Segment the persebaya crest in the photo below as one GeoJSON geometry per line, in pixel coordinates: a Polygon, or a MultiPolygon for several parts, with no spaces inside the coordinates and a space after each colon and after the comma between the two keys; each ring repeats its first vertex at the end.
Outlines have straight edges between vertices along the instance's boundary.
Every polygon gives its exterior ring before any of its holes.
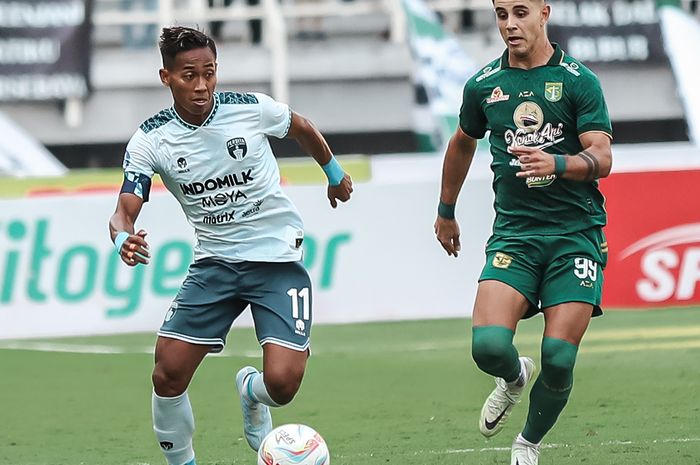
{"type": "Polygon", "coordinates": [[[545,82],[545,97],[548,101],[552,102],[556,102],[560,100],[563,94],[563,82],[545,82]]]}

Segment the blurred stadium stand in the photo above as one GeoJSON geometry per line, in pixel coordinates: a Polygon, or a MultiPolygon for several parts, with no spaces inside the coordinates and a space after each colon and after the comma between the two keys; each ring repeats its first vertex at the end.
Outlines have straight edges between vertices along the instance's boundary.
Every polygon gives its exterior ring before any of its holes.
{"type": "MultiPolygon", "coordinates": [[[[411,80],[412,65],[400,0],[308,0],[303,2],[264,0],[256,6],[245,0],[233,0],[233,5],[209,7],[204,0],[96,0],[93,15],[92,96],[82,103],[0,103],[0,109],[33,135],[69,167],[119,165],[126,141],[142,121],[171,103],[170,93],[160,85],[157,71],[161,65],[152,24],[179,24],[197,26],[207,30],[212,20],[224,21],[219,42],[219,90],[262,91],[289,102],[296,111],[311,118],[324,131],[336,153],[379,153],[416,151],[416,143],[412,133],[414,92],[411,80]],[[304,35],[299,17],[319,17],[322,35],[313,40],[304,35]],[[262,19],[262,41],[258,43],[247,22],[262,19]],[[139,33],[142,41],[131,40],[139,33]]],[[[683,110],[670,65],[635,66],[633,83],[629,66],[611,64],[595,68],[606,92],[617,143],[688,140],[683,110]]],[[[491,0],[429,0],[429,4],[438,12],[476,63],[483,64],[501,54],[504,46],[495,28],[491,0]]],[[[280,140],[275,147],[279,156],[298,155],[296,145],[280,140]]],[[[684,1],[684,7],[698,16],[697,1],[684,1]]]]}

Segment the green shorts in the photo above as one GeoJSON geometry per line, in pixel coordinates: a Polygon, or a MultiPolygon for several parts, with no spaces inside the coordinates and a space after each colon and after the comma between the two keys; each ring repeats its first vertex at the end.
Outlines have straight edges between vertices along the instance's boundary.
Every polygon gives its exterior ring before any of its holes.
{"type": "Polygon", "coordinates": [[[568,302],[585,302],[594,305],[593,316],[601,315],[602,311],[600,307],[603,284],[603,270],[607,262],[607,244],[602,228],[593,228],[565,235],[541,236],[523,236],[515,237],[494,235],[489,240],[486,247],[486,263],[478,281],[497,280],[509,285],[526,297],[531,306],[524,318],[529,318],[545,308],[568,302]]]}
{"type": "Polygon", "coordinates": [[[191,264],[186,278],[166,315],[158,335],[192,343],[212,346],[211,352],[219,352],[223,350],[228,332],[235,319],[250,305],[258,340],[261,345],[271,343],[304,352],[309,348],[309,339],[312,322],[312,293],[310,277],[301,262],[270,263],[266,262],[245,262],[231,263],[207,257],[191,264]]]}

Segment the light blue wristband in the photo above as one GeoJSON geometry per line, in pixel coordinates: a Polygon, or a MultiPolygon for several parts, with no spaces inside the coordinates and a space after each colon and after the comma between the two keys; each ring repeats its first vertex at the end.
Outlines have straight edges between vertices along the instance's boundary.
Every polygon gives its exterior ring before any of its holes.
{"type": "Polygon", "coordinates": [[[336,157],[332,156],[329,162],[321,166],[328,180],[330,186],[337,186],[341,183],[344,178],[345,174],[341,166],[335,158],[336,157]]]}
{"type": "Polygon", "coordinates": [[[121,248],[124,242],[130,235],[129,233],[125,231],[120,231],[115,237],[114,243],[116,250],[116,251],[119,255],[121,248]]]}

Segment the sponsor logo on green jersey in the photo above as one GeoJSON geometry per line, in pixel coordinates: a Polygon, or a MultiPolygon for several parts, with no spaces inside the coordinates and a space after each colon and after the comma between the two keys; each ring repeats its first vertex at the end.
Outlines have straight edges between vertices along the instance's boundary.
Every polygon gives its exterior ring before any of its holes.
{"type": "Polygon", "coordinates": [[[513,115],[513,121],[518,128],[527,133],[533,133],[537,131],[541,128],[544,121],[544,115],[542,110],[537,103],[530,101],[526,101],[517,106],[513,115]]]}
{"type": "Polygon", "coordinates": [[[526,178],[526,183],[528,188],[539,188],[548,186],[552,184],[555,180],[557,178],[555,174],[551,174],[544,176],[533,176],[526,178]]]}
{"type": "Polygon", "coordinates": [[[499,87],[494,88],[490,97],[486,99],[486,103],[489,104],[509,100],[510,96],[511,95],[505,94],[504,94],[502,90],[499,85],[499,87]]]}

